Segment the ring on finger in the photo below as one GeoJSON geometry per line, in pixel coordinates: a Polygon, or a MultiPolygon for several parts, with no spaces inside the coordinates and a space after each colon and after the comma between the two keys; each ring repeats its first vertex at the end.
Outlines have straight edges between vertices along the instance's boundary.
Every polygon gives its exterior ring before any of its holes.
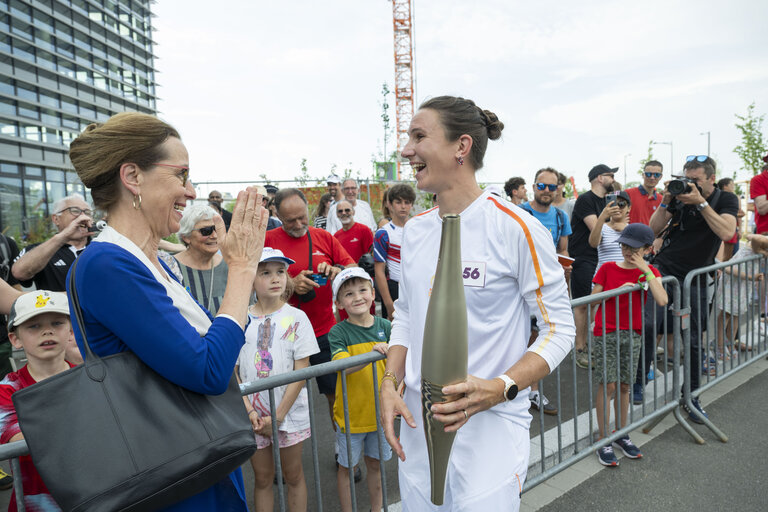
{"type": "Polygon", "coordinates": [[[468,414],[466,409],[465,408],[462,412],[464,413],[465,420],[468,420],[468,414]]]}

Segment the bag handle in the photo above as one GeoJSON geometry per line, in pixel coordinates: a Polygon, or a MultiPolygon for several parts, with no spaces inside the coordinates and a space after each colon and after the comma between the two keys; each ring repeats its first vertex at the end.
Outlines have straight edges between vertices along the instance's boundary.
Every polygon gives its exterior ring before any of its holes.
{"type": "Polygon", "coordinates": [[[73,311],[69,312],[71,316],[74,315],[80,330],[86,354],[84,365],[86,370],[86,374],[93,380],[99,381],[103,381],[106,375],[106,369],[100,358],[92,350],[88,342],[81,308],[75,281],[75,276],[77,264],[80,258],[77,258],[72,266],[70,270],[69,283],[69,288],[73,311]]]}

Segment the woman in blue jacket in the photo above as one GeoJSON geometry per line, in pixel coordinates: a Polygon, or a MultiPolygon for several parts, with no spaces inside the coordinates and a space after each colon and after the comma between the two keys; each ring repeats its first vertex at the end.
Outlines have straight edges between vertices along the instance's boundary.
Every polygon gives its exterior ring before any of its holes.
{"type": "MultiPolygon", "coordinates": [[[[239,193],[228,233],[220,216],[213,218],[222,254],[228,266],[228,285],[215,319],[198,304],[157,257],[159,240],[179,230],[182,213],[188,201],[196,197],[189,175],[188,153],[176,129],[153,116],[137,113],[123,113],[112,117],[105,124],[92,124],[70,145],[70,158],[83,184],[90,189],[95,207],[107,212],[109,224],[80,257],[76,270],[76,283],[89,342],[94,352],[102,356],[130,350],[165,378],[192,391],[205,394],[220,394],[226,390],[242,345],[250,293],[261,253],[268,214],[261,206],[261,197],[252,189],[239,193]]],[[[175,511],[247,511],[242,475],[239,469],[221,481],[166,510],[175,511]]],[[[82,338],[75,322],[73,328],[82,352],[82,338]]]]}

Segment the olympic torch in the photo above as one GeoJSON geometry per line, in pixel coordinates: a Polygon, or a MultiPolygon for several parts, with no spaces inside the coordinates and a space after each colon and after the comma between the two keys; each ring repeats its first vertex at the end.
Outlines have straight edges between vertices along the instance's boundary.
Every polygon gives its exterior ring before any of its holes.
{"type": "Polygon", "coordinates": [[[426,317],[423,342],[421,371],[422,413],[430,466],[431,488],[431,501],[436,505],[443,505],[448,464],[455,433],[445,433],[444,424],[434,419],[430,409],[432,404],[455,400],[459,396],[447,396],[442,393],[443,386],[464,382],[467,376],[468,345],[467,314],[462,275],[461,261],[460,218],[458,214],[443,215],[443,221],[439,256],[426,317]]]}

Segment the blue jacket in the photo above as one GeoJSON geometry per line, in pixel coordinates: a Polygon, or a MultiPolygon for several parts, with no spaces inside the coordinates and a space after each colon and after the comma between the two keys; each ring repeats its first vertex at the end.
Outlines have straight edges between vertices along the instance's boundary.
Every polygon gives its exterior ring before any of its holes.
{"type": "MultiPolygon", "coordinates": [[[[205,394],[221,394],[226,390],[241,348],[244,343],[244,333],[240,326],[228,318],[216,318],[205,336],[201,337],[174,306],[163,285],[158,282],[146,266],[126,250],[112,243],[95,242],[79,257],[76,269],[76,283],[85,325],[92,350],[101,357],[128,350],[132,351],[149,366],[169,380],[190,390],[205,394]]],[[[241,470],[238,469],[223,480],[198,494],[164,510],[177,512],[211,510],[231,512],[248,512],[241,470]]],[[[79,326],[74,321],[72,326],[80,351],[85,355],[79,326]]],[[[166,267],[167,274],[175,279],[173,273],[166,267]]]]}

